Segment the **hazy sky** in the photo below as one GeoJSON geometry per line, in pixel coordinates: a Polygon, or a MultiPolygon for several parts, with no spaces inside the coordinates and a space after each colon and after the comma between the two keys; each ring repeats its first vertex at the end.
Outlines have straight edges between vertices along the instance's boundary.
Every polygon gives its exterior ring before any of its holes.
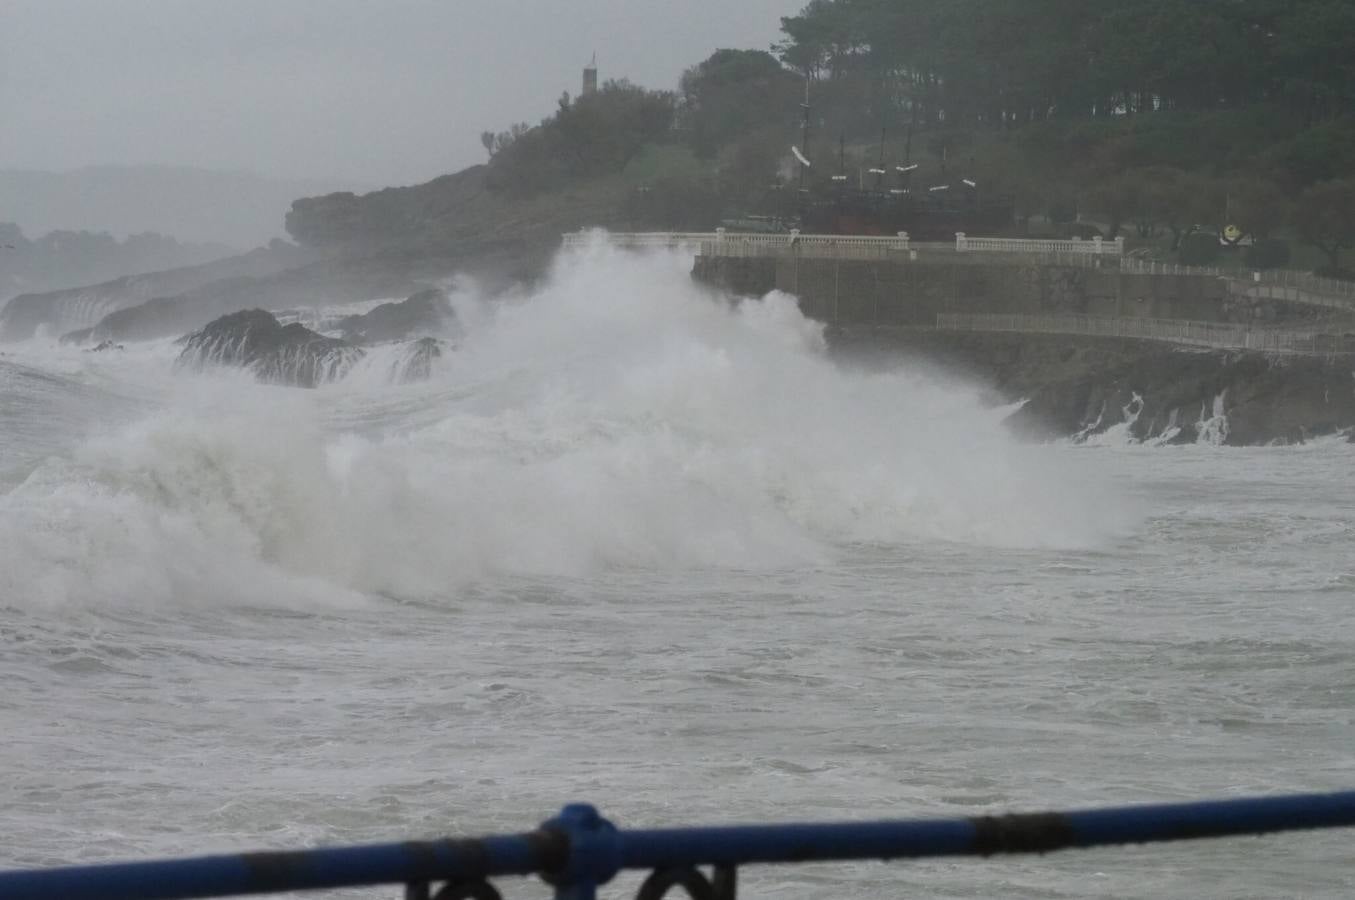
{"type": "Polygon", "coordinates": [[[377,184],[421,181],[484,159],[478,133],[550,114],[562,90],[577,94],[581,68],[596,49],[601,78],[626,77],[648,87],[674,87],[682,69],[721,47],[767,47],[778,38],[779,16],[797,13],[803,0],[235,0],[0,0],[0,167],[63,169],[102,163],[161,163],[240,169],[287,176],[335,176],[377,184]]]}

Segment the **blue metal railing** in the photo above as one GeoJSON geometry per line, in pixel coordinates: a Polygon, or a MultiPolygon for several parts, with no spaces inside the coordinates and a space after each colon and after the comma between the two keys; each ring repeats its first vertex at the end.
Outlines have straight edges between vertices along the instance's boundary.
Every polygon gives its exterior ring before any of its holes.
{"type": "Polygon", "coordinates": [[[554,887],[558,900],[589,900],[621,870],[650,870],[638,900],[658,900],[674,887],[682,887],[695,900],[734,900],[737,866],[755,864],[1049,852],[1063,849],[1355,826],[1355,791],[1333,793],[959,819],[638,830],[620,831],[589,806],[571,805],[533,832],[524,834],[283,852],[270,852],[0,873],[0,900],[171,900],[389,884],[405,885],[406,900],[499,900],[490,877],[537,874],[554,887]],[[713,866],[710,877],[696,867],[713,866]]]}

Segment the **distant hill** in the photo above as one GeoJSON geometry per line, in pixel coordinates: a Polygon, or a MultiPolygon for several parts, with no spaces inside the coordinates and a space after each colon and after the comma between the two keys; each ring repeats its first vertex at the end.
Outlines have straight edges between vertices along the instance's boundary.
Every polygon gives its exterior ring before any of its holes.
{"type": "Polygon", "coordinates": [[[293,200],[302,197],[364,187],[334,179],[278,179],[245,172],[228,172],[185,167],[149,165],[145,166],[99,166],[64,172],[0,169],[0,221],[17,223],[27,234],[38,235],[57,230],[108,232],[119,238],[150,231],[186,242],[221,244],[245,250],[285,235],[283,220],[293,200]]]}
{"type": "Polygon", "coordinates": [[[130,236],[120,241],[105,232],[73,231],[55,231],[30,240],[16,224],[0,221],[0,304],[18,294],[56,290],[97,283],[124,276],[197,265],[233,255],[234,249],[222,244],[182,243],[170,237],[148,232],[130,236]]]}
{"type": "MultiPolygon", "coordinates": [[[[179,296],[213,284],[233,285],[241,292],[242,304],[265,302],[254,296],[250,287],[257,279],[265,279],[314,262],[320,255],[277,239],[268,246],[239,255],[190,266],[177,267],[163,271],[130,275],[90,286],[21,295],[0,304],[0,342],[27,339],[44,327],[55,336],[70,330],[92,325],[108,314],[158,298],[179,296]]],[[[0,226],[0,244],[6,234],[0,226]]]]}

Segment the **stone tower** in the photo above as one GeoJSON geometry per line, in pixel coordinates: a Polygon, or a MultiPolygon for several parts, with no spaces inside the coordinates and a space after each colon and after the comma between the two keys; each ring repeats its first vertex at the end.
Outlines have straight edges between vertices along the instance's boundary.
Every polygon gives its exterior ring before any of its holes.
{"type": "Polygon", "coordinates": [[[596,64],[596,54],[594,53],[593,58],[583,71],[582,96],[588,96],[597,92],[598,78],[596,64]]]}

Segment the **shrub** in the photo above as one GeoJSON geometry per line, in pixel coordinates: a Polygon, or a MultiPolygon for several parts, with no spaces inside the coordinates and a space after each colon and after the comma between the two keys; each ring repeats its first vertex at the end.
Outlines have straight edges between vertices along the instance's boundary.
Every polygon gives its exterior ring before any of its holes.
{"type": "Polygon", "coordinates": [[[1209,265],[1216,261],[1220,252],[1218,237],[1214,234],[1202,232],[1195,232],[1184,237],[1181,242],[1180,249],[1180,262],[1186,265],[1201,266],[1209,265]]]}
{"type": "Polygon", "coordinates": [[[1290,245],[1286,241],[1273,238],[1268,238],[1257,241],[1245,249],[1244,256],[1245,265],[1253,269],[1271,269],[1284,267],[1289,264],[1291,257],[1290,245]]]}
{"type": "Polygon", "coordinates": [[[1078,212],[1076,200],[1069,196],[1056,196],[1050,199],[1047,209],[1047,215],[1050,221],[1057,224],[1066,224],[1075,222],[1078,212]]]}

